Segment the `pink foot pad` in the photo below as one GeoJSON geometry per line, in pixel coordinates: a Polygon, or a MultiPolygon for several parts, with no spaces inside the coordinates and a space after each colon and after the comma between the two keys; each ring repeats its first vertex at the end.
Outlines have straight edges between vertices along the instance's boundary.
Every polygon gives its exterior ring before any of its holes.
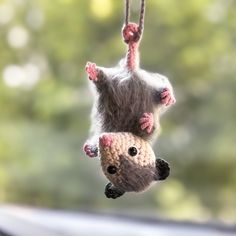
{"type": "Polygon", "coordinates": [[[149,134],[153,131],[154,123],[154,118],[153,113],[144,113],[142,117],[140,118],[139,122],[141,126],[142,131],[143,130],[146,130],[148,134],[149,132],[149,134]]]}
{"type": "Polygon", "coordinates": [[[85,143],[83,149],[86,155],[92,158],[97,156],[98,154],[98,148],[95,146],[85,143]]]}
{"type": "Polygon", "coordinates": [[[97,67],[96,69],[96,65],[95,63],[87,62],[85,69],[88,75],[90,80],[93,81],[97,81],[98,77],[97,79],[98,74],[97,67]]]}
{"type": "Polygon", "coordinates": [[[169,89],[168,88],[164,88],[162,92],[161,93],[161,103],[167,106],[174,104],[176,101],[174,97],[172,95],[169,89]]]}

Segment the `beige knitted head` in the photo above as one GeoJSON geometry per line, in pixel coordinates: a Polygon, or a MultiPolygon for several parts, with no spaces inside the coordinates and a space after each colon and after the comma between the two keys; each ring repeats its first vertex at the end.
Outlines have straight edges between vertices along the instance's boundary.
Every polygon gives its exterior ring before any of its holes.
{"type": "Polygon", "coordinates": [[[102,168],[104,173],[111,183],[118,188],[124,191],[135,191],[137,192],[145,190],[156,178],[157,172],[156,174],[155,155],[149,143],[141,138],[134,135],[131,133],[120,132],[122,133],[105,133],[100,136],[99,141],[99,149],[101,161],[102,168]]]}

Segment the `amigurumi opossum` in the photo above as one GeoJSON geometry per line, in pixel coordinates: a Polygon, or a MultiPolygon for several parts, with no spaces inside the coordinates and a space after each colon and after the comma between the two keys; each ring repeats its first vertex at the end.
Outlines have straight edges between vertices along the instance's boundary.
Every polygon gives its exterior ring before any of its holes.
{"type": "Polygon", "coordinates": [[[99,67],[92,63],[87,63],[86,70],[89,79],[93,82],[95,95],[95,100],[92,115],[92,119],[91,136],[84,146],[85,153],[90,157],[95,157],[100,155],[102,168],[105,175],[111,182],[106,187],[105,193],[108,198],[116,198],[129,191],[134,191],[138,192],[147,188],[153,180],[164,180],[169,174],[169,168],[168,163],[160,159],[156,159],[150,144],[156,137],[160,127],[159,122],[159,118],[167,106],[174,104],[175,100],[173,89],[169,81],[165,76],[155,73],[148,72],[139,68],[139,56],[138,49],[140,37],[140,31],[141,27],[134,23],[130,23],[125,25],[122,31],[125,43],[128,43],[128,52],[125,59],[115,68],[109,68],[99,67]]]}

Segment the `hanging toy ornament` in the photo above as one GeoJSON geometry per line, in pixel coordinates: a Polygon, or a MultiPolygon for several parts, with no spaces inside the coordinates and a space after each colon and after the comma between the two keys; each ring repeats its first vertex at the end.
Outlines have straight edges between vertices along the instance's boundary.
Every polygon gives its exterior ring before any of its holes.
{"type": "Polygon", "coordinates": [[[165,76],[155,73],[151,73],[144,70],[139,67],[139,54],[138,50],[143,31],[145,8],[145,0],[141,0],[141,6],[139,24],[129,22],[129,12],[130,7],[129,0],[126,0],[126,5],[125,24],[122,30],[123,39],[128,46],[128,50],[125,58],[114,68],[97,67],[95,63],[88,62],[85,68],[89,79],[93,82],[96,95],[92,111],[92,124],[90,137],[84,146],[85,153],[90,157],[94,157],[99,156],[101,160],[102,170],[110,182],[105,189],[105,193],[108,198],[116,198],[127,192],[133,191],[137,192],[145,190],[153,180],[163,180],[169,176],[169,168],[168,163],[161,159],[156,159],[153,151],[150,145],[155,140],[160,129],[159,118],[166,108],[175,103],[173,89],[169,81],[165,76]]]}

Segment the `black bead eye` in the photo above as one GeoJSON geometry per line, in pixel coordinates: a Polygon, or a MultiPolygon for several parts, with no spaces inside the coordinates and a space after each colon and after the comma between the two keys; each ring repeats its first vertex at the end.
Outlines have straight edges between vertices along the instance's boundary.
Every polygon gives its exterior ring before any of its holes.
{"type": "Polygon", "coordinates": [[[108,166],[107,171],[109,174],[115,174],[117,172],[117,168],[114,166],[108,166]]]}
{"type": "Polygon", "coordinates": [[[131,156],[136,156],[138,152],[137,148],[135,147],[130,147],[128,150],[128,154],[131,156]]]}

